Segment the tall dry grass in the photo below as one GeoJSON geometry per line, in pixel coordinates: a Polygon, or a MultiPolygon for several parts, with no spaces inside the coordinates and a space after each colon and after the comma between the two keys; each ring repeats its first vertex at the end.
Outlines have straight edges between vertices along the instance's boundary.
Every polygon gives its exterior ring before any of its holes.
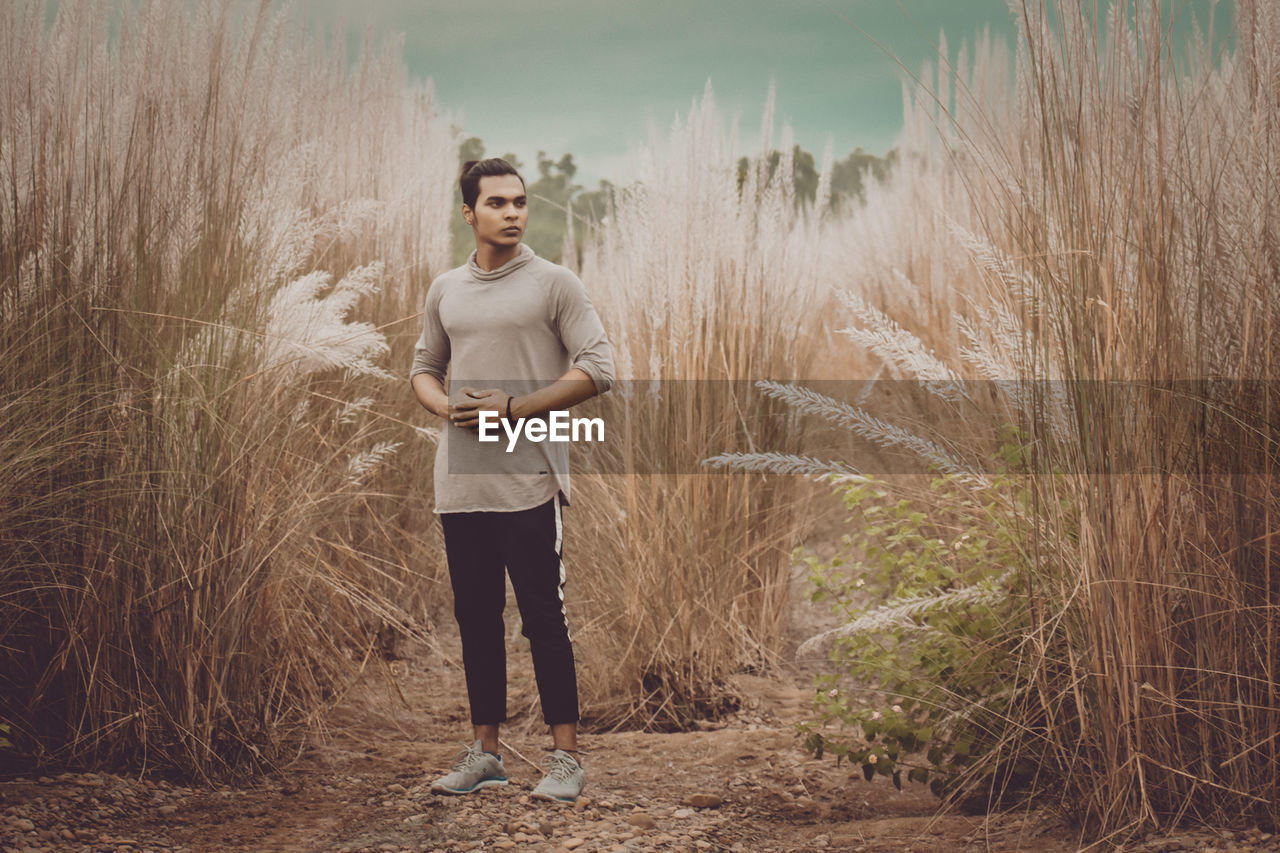
{"type": "Polygon", "coordinates": [[[1066,7],[1052,23],[1035,7],[1022,11],[1019,68],[1020,158],[1005,162],[1015,181],[1003,227],[1033,286],[1027,298],[1044,312],[1036,342],[1061,368],[1076,420],[1067,436],[1034,421],[1031,436],[1064,471],[1097,470],[1101,477],[1038,477],[1034,485],[1047,503],[1067,498],[1079,520],[1079,538],[1064,539],[1039,582],[1060,612],[1042,614],[1031,640],[1039,661],[1034,713],[1045,720],[1043,734],[1018,745],[1041,752],[1083,818],[1105,832],[1168,823],[1185,816],[1216,822],[1280,819],[1276,630],[1280,625],[1280,568],[1277,410],[1280,226],[1280,6],[1243,0],[1235,5],[1237,46],[1223,50],[1211,39],[1194,39],[1179,67],[1158,6],[1116,4],[1097,36],[1082,8],[1066,7]],[[1138,380],[1152,388],[1142,407],[1101,380],[1138,380]]]}
{"type": "Polygon", "coordinates": [[[725,711],[734,704],[727,676],[766,664],[778,653],[791,575],[789,553],[807,521],[805,483],[710,472],[701,462],[718,452],[793,442],[799,422],[753,388],[753,380],[803,378],[819,354],[805,332],[818,299],[817,249],[821,222],[794,204],[790,162],[783,162],[769,180],[767,156],[773,120],[771,107],[766,111],[764,152],[752,157],[747,181],[738,191],[734,132],[728,135],[709,88],[665,138],[654,135],[642,155],[640,179],[621,191],[605,223],[585,242],[581,269],[613,342],[621,386],[598,402],[613,439],[577,476],[568,547],[585,624],[574,632],[588,677],[583,680],[587,712],[596,724],[672,728],[725,711]]]}
{"type": "MultiPolygon", "coordinates": [[[[1017,640],[1021,665],[1007,676],[1017,697],[997,760],[1038,765],[1037,784],[1104,841],[1186,819],[1274,826],[1280,816],[1276,632],[1280,626],[1276,409],[1277,307],[1280,303],[1280,175],[1280,6],[1243,0],[1234,6],[1235,44],[1224,47],[1220,32],[1199,33],[1187,47],[1169,44],[1169,11],[1158,4],[1115,2],[1095,28],[1092,3],[1016,4],[1019,37],[1012,81],[995,45],[941,58],[937,80],[926,72],[908,97],[901,170],[864,215],[905,223],[869,251],[881,278],[899,282],[881,294],[850,293],[851,336],[883,375],[928,379],[1007,380],[1005,396],[981,409],[994,422],[1007,418],[1025,428],[1034,511],[1015,519],[1026,531],[1031,629],[1017,640]]],[[[951,441],[955,463],[982,486],[983,442],[951,441]]],[[[938,393],[917,424],[943,418],[960,398],[938,393]]],[[[960,712],[983,697],[951,696],[960,712]]],[[[848,225],[852,236],[871,228],[863,218],[848,225]]],[[[924,431],[939,442],[958,436],[924,431]]]]}
{"type": "Polygon", "coordinates": [[[4,69],[0,98],[0,469],[0,719],[12,726],[17,746],[43,760],[167,766],[204,774],[277,758],[291,733],[311,722],[384,621],[419,624],[436,557],[419,536],[430,506],[419,484],[430,471],[430,439],[408,425],[414,407],[393,364],[408,363],[422,291],[448,258],[447,217],[457,142],[426,92],[410,87],[394,44],[367,54],[349,70],[343,47],[308,40],[295,20],[263,3],[119,4],[63,2],[51,27],[44,26],[42,4],[5,4],[0,14],[4,69]]]}

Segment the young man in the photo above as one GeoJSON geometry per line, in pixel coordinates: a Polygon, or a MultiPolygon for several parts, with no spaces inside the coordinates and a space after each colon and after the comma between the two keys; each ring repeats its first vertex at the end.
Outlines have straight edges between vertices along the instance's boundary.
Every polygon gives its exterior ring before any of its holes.
{"type": "Polygon", "coordinates": [[[505,629],[505,572],[509,574],[531,650],[544,719],[550,726],[554,745],[548,774],[532,793],[537,798],[567,802],[578,798],[586,779],[577,750],[578,707],[575,663],[564,610],[561,508],[569,499],[568,444],[518,440],[510,450],[505,427],[496,431],[501,441],[481,441],[481,419],[489,419],[489,435],[499,417],[514,429],[520,421],[572,406],[611,387],[614,379],[612,352],[598,316],[580,280],[570,270],[538,257],[521,240],[528,216],[524,181],[507,161],[496,158],[465,163],[460,178],[464,219],[473,229],[476,246],[466,265],[440,275],[429,287],[410,380],[418,401],[446,422],[434,464],[436,512],[440,514],[460,634],[474,740],[449,773],[433,783],[434,792],[461,794],[508,782],[499,750],[499,725],[506,720],[505,629]]]}

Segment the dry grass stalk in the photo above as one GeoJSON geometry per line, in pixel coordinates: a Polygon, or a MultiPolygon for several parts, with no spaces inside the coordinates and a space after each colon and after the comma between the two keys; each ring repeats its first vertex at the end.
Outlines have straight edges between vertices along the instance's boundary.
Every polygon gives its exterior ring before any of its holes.
{"type": "Polygon", "coordinates": [[[794,439],[795,420],[751,386],[754,379],[792,379],[806,375],[817,355],[803,329],[817,303],[817,251],[822,223],[794,205],[788,162],[767,182],[765,157],[754,157],[740,196],[735,153],[709,89],[666,140],[651,140],[640,181],[622,191],[608,223],[584,246],[582,271],[614,341],[621,378],[631,383],[600,401],[609,429],[624,432],[608,460],[596,458],[596,470],[616,472],[580,478],[581,517],[573,547],[579,595],[593,619],[578,633],[587,668],[597,676],[586,680],[590,714],[603,724],[679,727],[728,707],[723,686],[726,675],[770,661],[781,635],[790,575],[789,553],[804,522],[808,487],[798,479],[712,473],[701,462],[716,453],[781,447],[794,439]],[[664,405],[649,395],[649,379],[664,397],[664,405]]]}
{"type": "Polygon", "coordinates": [[[306,42],[291,19],[273,14],[267,4],[125,4],[109,43],[111,12],[92,2],[64,2],[47,30],[41,4],[5,4],[0,19],[6,62],[0,120],[0,465],[6,473],[0,494],[0,719],[13,725],[19,744],[43,759],[167,766],[207,774],[276,757],[291,733],[311,722],[381,622],[417,623],[424,587],[405,566],[433,571],[431,552],[402,533],[423,529],[424,501],[399,499],[431,469],[425,441],[405,424],[413,410],[400,380],[385,376],[387,357],[407,364],[422,288],[448,257],[446,222],[456,142],[426,93],[411,90],[395,53],[370,54],[348,72],[343,52],[306,42]]]}

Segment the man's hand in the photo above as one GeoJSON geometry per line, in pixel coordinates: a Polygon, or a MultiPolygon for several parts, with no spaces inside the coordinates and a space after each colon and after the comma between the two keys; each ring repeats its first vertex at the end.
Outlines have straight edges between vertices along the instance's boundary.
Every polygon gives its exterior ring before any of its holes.
{"type": "Polygon", "coordinates": [[[500,418],[506,416],[508,402],[513,397],[500,389],[476,390],[465,386],[460,391],[463,397],[462,401],[449,405],[449,420],[456,426],[469,429],[479,429],[480,411],[494,411],[500,418]]]}

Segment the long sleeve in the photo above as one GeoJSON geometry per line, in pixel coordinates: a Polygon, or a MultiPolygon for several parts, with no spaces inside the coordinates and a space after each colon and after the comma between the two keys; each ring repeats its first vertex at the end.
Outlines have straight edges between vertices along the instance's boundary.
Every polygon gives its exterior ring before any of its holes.
{"type": "Polygon", "coordinates": [[[591,378],[598,394],[608,392],[615,380],[615,368],[611,346],[599,317],[580,279],[567,269],[558,277],[555,293],[556,322],[561,339],[572,362],[571,366],[581,369],[591,378]]]}
{"type": "Polygon", "coordinates": [[[423,330],[415,346],[413,363],[410,373],[410,380],[419,373],[428,373],[443,384],[451,353],[450,342],[441,322],[439,312],[441,288],[433,285],[428,291],[423,313],[423,330]]]}

